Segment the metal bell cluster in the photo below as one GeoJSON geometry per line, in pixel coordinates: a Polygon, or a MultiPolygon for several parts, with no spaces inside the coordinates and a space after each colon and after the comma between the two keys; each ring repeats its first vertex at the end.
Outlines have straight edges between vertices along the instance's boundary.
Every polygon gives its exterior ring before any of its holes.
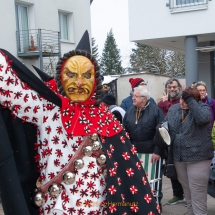
{"type": "MultiPolygon", "coordinates": [[[[94,153],[93,152],[98,150],[101,149],[101,144],[99,140],[98,139],[98,135],[96,134],[94,134],[90,136],[91,141],[92,139],[92,144],[90,145],[88,145],[83,148],[83,152],[84,156],[90,156],[94,153]]],[[[36,189],[32,198],[32,202],[34,206],[41,207],[44,203],[44,194],[36,189]]],[[[48,189],[49,194],[53,197],[58,197],[62,190],[61,184],[53,183],[48,189]]],[[[62,182],[63,182],[67,185],[73,184],[75,181],[75,173],[74,173],[70,171],[66,171],[63,175],[62,182]]],[[[81,158],[74,160],[74,168],[76,169],[80,169],[84,167],[84,160],[81,158]]],[[[102,154],[97,158],[97,162],[102,165],[106,163],[106,156],[103,154],[102,154]]],[[[106,178],[107,173],[107,169],[106,168],[103,172],[106,178]]]]}

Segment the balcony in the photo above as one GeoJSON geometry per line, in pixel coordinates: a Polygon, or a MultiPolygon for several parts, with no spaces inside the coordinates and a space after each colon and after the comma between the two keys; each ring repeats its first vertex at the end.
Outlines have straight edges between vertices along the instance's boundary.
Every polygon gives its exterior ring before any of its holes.
{"type": "Polygon", "coordinates": [[[39,58],[40,62],[40,69],[45,70],[46,70],[46,66],[47,65],[43,64],[43,60],[46,61],[45,58],[49,58],[49,62],[56,62],[56,60],[60,58],[61,54],[60,37],[60,32],[41,29],[32,29],[30,30],[17,31],[16,33],[17,47],[17,55],[18,57],[28,59],[39,58]]]}
{"type": "Polygon", "coordinates": [[[185,12],[188,11],[200,10],[207,9],[208,7],[208,0],[169,0],[169,3],[167,5],[169,8],[171,13],[185,12]]]}

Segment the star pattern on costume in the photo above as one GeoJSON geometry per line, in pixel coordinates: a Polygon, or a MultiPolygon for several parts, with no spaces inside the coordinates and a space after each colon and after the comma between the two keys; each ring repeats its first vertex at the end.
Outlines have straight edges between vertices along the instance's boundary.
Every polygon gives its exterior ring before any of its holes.
{"type": "Polygon", "coordinates": [[[117,180],[119,186],[121,186],[121,182],[122,182],[121,178],[118,177],[117,180]]]}
{"type": "Polygon", "coordinates": [[[130,191],[132,194],[136,194],[138,190],[136,186],[132,185],[131,187],[130,185],[130,191]]]}
{"type": "Polygon", "coordinates": [[[126,152],[124,152],[123,151],[122,156],[124,159],[125,160],[129,160],[130,158],[130,153],[126,152]]]}
{"type": "Polygon", "coordinates": [[[124,136],[120,136],[120,139],[123,144],[125,144],[125,137],[124,136]]]}
{"type": "Polygon", "coordinates": [[[137,212],[139,211],[139,207],[138,206],[134,204],[135,205],[133,205],[130,207],[132,212],[138,213],[137,212]]]}
{"type": "Polygon", "coordinates": [[[142,182],[145,186],[148,182],[147,181],[147,178],[146,177],[142,177],[142,182]]]}
{"type": "Polygon", "coordinates": [[[141,170],[141,166],[142,167],[140,162],[136,162],[136,168],[137,166],[138,170],[141,170]]]}
{"type": "Polygon", "coordinates": [[[108,192],[112,195],[114,195],[117,191],[116,187],[113,185],[112,185],[108,188],[108,192]]]}
{"type": "Polygon", "coordinates": [[[134,175],[134,169],[130,168],[128,168],[127,167],[126,172],[129,177],[133,177],[134,175]]]}
{"type": "Polygon", "coordinates": [[[115,205],[111,205],[110,207],[109,205],[109,212],[111,213],[115,213],[117,210],[115,205]]]}
{"type": "Polygon", "coordinates": [[[151,203],[152,199],[152,195],[150,194],[146,194],[144,197],[144,198],[147,203],[151,203]]]}
{"type": "Polygon", "coordinates": [[[109,171],[110,176],[112,177],[116,175],[116,168],[110,168],[109,171]]]}

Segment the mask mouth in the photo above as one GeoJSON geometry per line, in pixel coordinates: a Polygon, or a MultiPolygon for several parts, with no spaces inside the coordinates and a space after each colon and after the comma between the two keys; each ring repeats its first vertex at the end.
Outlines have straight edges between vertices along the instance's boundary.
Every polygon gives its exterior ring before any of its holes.
{"type": "Polygon", "coordinates": [[[68,93],[73,94],[89,94],[89,90],[85,88],[75,88],[71,87],[67,89],[68,93]]]}

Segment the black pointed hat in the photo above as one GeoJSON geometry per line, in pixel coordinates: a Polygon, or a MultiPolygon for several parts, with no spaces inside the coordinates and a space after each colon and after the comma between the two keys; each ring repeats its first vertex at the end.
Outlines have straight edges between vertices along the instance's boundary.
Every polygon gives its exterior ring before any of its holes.
{"type": "Polygon", "coordinates": [[[89,38],[89,34],[87,30],[86,30],[83,35],[77,46],[75,50],[83,50],[91,54],[91,50],[89,38]]]}

